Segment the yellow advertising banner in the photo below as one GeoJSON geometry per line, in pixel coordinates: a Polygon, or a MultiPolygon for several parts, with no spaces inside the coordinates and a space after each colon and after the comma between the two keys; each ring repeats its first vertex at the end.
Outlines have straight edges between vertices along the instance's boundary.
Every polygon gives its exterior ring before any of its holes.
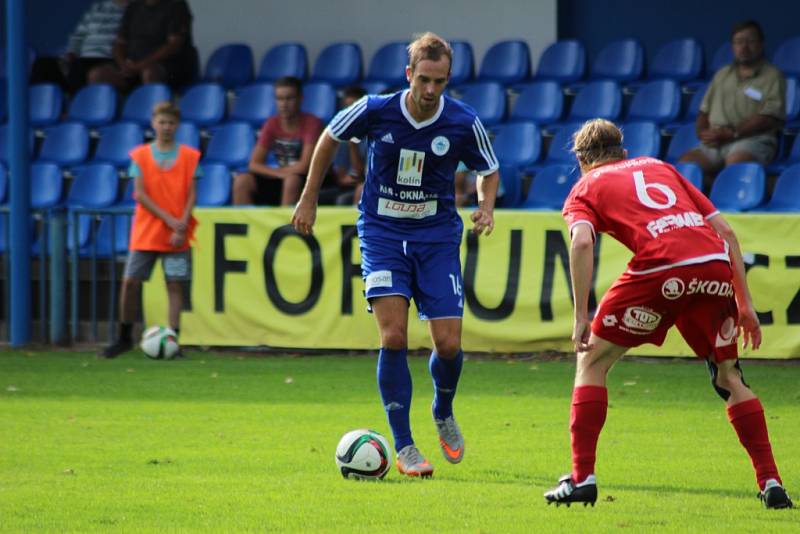
{"type": "MultiPolygon", "coordinates": [[[[300,237],[289,224],[291,210],[275,208],[229,209],[196,209],[199,223],[193,255],[193,278],[186,307],[181,318],[181,342],[188,345],[215,346],[257,346],[322,349],[375,349],[380,345],[376,327],[365,306],[354,208],[320,208],[313,237],[300,237]]],[[[564,222],[558,212],[514,211],[498,210],[494,234],[478,238],[465,231],[462,247],[465,301],[462,345],[468,351],[495,352],[571,351],[572,305],[568,271],[569,242],[564,222]]],[[[748,266],[748,279],[765,334],[762,348],[746,357],[787,358],[800,356],[800,217],[774,214],[726,215],[739,236],[748,266]]],[[[597,245],[593,301],[599,300],[630,259],[631,253],[608,236],[602,236],[597,245]]],[[[159,267],[145,286],[144,299],[146,324],[166,324],[167,303],[163,275],[159,267]]],[[[674,328],[661,349],[650,344],[630,351],[634,355],[690,356],[691,352],[674,328]]],[[[409,324],[409,348],[431,347],[426,323],[417,320],[413,304],[409,324]]],[[[465,228],[472,226],[464,212],[465,228]]]]}

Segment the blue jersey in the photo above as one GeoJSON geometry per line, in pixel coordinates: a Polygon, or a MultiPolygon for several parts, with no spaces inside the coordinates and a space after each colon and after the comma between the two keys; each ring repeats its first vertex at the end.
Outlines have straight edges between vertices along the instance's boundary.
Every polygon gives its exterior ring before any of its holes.
{"type": "Polygon", "coordinates": [[[460,242],[463,226],[455,205],[454,173],[460,161],[479,174],[489,174],[499,167],[486,131],[473,109],[463,103],[442,95],[437,113],[423,123],[415,121],[405,106],[406,90],[390,95],[366,96],[341,112],[331,121],[326,131],[335,140],[366,139],[368,143],[366,179],[359,207],[358,229],[360,238],[379,237],[422,242],[460,242]]]}

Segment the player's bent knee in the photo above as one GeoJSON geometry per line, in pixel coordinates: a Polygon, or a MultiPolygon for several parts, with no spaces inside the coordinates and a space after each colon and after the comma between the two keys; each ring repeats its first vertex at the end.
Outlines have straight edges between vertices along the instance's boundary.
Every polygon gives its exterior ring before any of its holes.
{"type": "Polygon", "coordinates": [[[744,388],[750,389],[744,380],[740,365],[738,359],[734,365],[722,367],[707,359],[707,364],[711,378],[711,384],[716,392],[723,400],[727,402],[731,396],[733,390],[744,388]]]}
{"type": "Polygon", "coordinates": [[[381,332],[382,345],[383,347],[394,350],[400,350],[407,347],[407,337],[403,332],[397,331],[381,332]]]}
{"type": "Polygon", "coordinates": [[[440,358],[447,360],[453,359],[457,356],[461,348],[460,340],[456,339],[449,339],[447,340],[438,340],[434,342],[435,349],[440,358]]]}

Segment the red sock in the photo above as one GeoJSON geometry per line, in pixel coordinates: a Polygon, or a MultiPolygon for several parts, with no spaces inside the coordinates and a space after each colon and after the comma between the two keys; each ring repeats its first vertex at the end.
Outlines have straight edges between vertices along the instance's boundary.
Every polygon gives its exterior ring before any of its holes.
{"type": "Polygon", "coordinates": [[[773,456],[763,409],[759,399],[755,398],[732,405],[727,408],[728,417],[738,436],[740,441],[750,456],[756,475],[759,488],[763,490],[766,480],[775,479],[782,484],[773,456]]]}
{"type": "Polygon", "coordinates": [[[573,466],[572,477],[576,483],[582,482],[590,475],[594,473],[597,441],[605,421],[608,403],[607,389],[602,386],[578,386],[573,391],[570,424],[573,466]]]}

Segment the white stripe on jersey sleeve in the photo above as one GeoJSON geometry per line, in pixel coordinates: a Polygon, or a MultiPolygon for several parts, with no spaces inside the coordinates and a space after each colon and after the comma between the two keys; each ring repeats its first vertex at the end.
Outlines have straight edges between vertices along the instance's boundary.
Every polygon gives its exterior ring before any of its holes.
{"type": "Polygon", "coordinates": [[[498,169],[499,165],[496,158],[488,136],[479,118],[476,117],[472,127],[476,140],[477,145],[481,154],[489,167],[488,172],[492,172],[498,169]]]}
{"type": "Polygon", "coordinates": [[[327,128],[330,135],[337,141],[342,142],[341,135],[358,117],[364,113],[367,107],[367,97],[366,95],[349,107],[341,111],[332,119],[327,128]]]}

